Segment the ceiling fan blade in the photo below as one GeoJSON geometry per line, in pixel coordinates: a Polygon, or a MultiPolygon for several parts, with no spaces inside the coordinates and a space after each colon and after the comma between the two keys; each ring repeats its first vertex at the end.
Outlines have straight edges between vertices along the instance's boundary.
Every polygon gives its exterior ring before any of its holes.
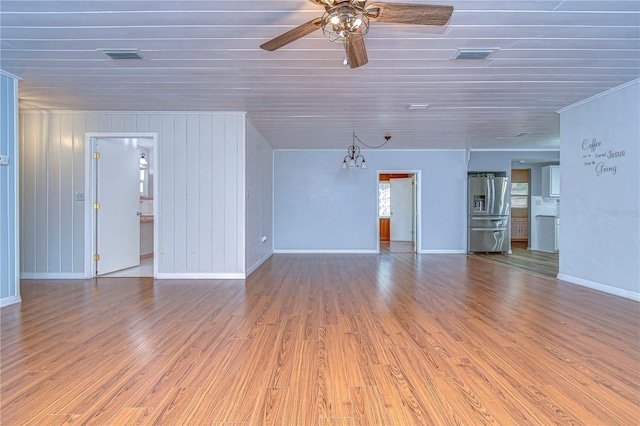
{"type": "Polygon", "coordinates": [[[313,32],[320,29],[321,18],[316,18],[285,33],[261,45],[260,48],[269,51],[274,51],[288,44],[313,32]]]}
{"type": "Polygon", "coordinates": [[[408,24],[427,25],[445,25],[449,20],[454,10],[453,6],[390,3],[373,3],[365,8],[370,13],[369,17],[370,21],[408,24]]]}
{"type": "Polygon", "coordinates": [[[362,66],[368,63],[368,59],[364,42],[364,39],[361,37],[353,41],[345,40],[344,43],[345,50],[349,64],[352,69],[362,66]]]}

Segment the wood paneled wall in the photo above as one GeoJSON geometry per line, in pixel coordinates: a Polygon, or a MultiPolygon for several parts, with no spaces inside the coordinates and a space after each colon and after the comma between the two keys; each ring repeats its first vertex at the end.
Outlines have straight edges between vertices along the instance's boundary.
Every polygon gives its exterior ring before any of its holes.
{"type": "Polygon", "coordinates": [[[84,261],[91,248],[85,247],[84,217],[84,202],[73,201],[75,191],[85,191],[85,133],[157,133],[158,182],[160,209],[155,219],[159,226],[159,243],[165,247],[167,253],[159,255],[159,274],[164,278],[231,278],[244,276],[245,154],[244,132],[245,118],[244,113],[105,113],[27,112],[22,114],[20,142],[22,161],[22,275],[28,277],[85,277],[84,261]]]}
{"type": "Polygon", "coordinates": [[[246,221],[245,234],[246,242],[245,247],[246,265],[247,273],[252,272],[273,253],[273,210],[272,206],[273,194],[273,149],[267,140],[252,122],[247,118],[246,125],[246,221]],[[262,236],[266,237],[266,242],[262,242],[262,236]]]}
{"type": "Polygon", "coordinates": [[[19,220],[18,209],[18,175],[19,171],[16,133],[18,108],[17,103],[18,96],[17,89],[18,84],[17,79],[0,72],[0,154],[8,156],[8,165],[0,165],[0,307],[20,302],[18,267],[19,262],[18,251],[18,238],[17,225],[19,220]]]}

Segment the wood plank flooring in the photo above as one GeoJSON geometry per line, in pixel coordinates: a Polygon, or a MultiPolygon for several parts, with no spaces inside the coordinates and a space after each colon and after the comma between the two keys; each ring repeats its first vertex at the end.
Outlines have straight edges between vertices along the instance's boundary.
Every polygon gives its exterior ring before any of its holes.
{"type": "Polygon", "coordinates": [[[376,255],[275,255],[245,281],[174,281],[143,278],[105,278],[82,281],[23,281],[23,303],[1,309],[0,424],[9,425],[99,424],[104,425],[151,424],[190,425],[406,425],[491,424],[516,425],[640,425],[639,303],[555,280],[546,279],[464,255],[418,255],[404,252],[376,255]]]}
{"type": "Polygon", "coordinates": [[[512,254],[492,253],[474,253],[468,255],[481,259],[506,265],[516,269],[544,277],[556,279],[559,269],[559,253],[550,253],[530,250],[516,243],[512,245],[512,254]]]}

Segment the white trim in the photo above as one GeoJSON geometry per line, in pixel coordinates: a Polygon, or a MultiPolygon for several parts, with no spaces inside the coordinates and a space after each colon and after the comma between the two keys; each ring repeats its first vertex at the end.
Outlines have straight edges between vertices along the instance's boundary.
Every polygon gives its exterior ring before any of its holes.
{"type": "Polygon", "coordinates": [[[305,249],[278,249],[274,250],[274,254],[378,254],[378,251],[374,250],[358,250],[330,249],[313,249],[309,250],[305,249]]]}
{"type": "Polygon", "coordinates": [[[178,279],[201,280],[243,280],[247,277],[242,273],[158,273],[157,279],[178,279]]]}
{"type": "Polygon", "coordinates": [[[247,276],[246,272],[247,268],[246,249],[247,244],[246,240],[247,216],[246,208],[247,180],[246,170],[247,154],[247,120],[245,116],[239,126],[238,138],[237,157],[236,163],[237,167],[236,175],[238,184],[237,202],[238,214],[238,222],[239,226],[237,239],[238,243],[237,254],[240,260],[240,269],[244,271],[243,278],[247,276]]]}
{"type": "Polygon", "coordinates": [[[606,293],[629,299],[640,302],[640,293],[622,289],[591,281],[563,274],[557,273],[557,279],[573,284],[596,290],[606,293]]]}
{"type": "MultiPolygon", "coordinates": [[[[104,138],[132,138],[151,139],[151,145],[153,146],[154,172],[153,189],[154,193],[153,202],[153,209],[154,219],[153,223],[154,243],[154,253],[160,253],[160,225],[161,217],[159,217],[160,207],[160,195],[159,191],[161,176],[160,170],[161,156],[158,141],[160,135],[156,132],[85,132],[85,243],[84,278],[92,278],[97,276],[93,264],[93,257],[95,245],[95,216],[93,208],[94,200],[94,183],[95,163],[93,159],[93,139],[104,138]]],[[[157,279],[160,260],[160,256],[153,256],[153,276],[157,279]]]]}
{"type": "Polygon", "coordinates": [[[261,265],[273,255],[273,251],[264,256],[257,262],[254,265],[247,269],[246,274],[247,277],[260,267],[261,265]]]}
{"type": "Polygon", "coordinates": [[[464,250],[448,249],[450,250],[431,249],[427,249],[429,250],[421,250],[417,253],[422,254],[466,254],[466,251],[464,250]]]}
{"type": "Polygon", "coordinates": [[[22,301],[20,296],[12,296],[1,299],[0,300],[0,308],[19,303],[22,301]]]}
{"type": "MultiPolygon", "coordinates": [[[[20,225],[20,160],[21,162],[19,140],[20,135],[19,118],[19,97],[18,82],[14,81],[13,88],[13,99],[14,121],[13,142],[14,161],[13,159],[14,177],[14,244],[14,278],[15,282],[13,282],[15,294],[9,299],[17,298],[20,302],[21,298],[20,272],[21,256],[21,249],[20,242],[21,238],[20,225]]],[[[17,81],[22,79],[16,77],[17,81]]]]}
{"type": "Polygon", "coordinates": [[[556,111],[557,113],[561,113],[579,106],[592,101],[601,97],[606,96],[612,93],[638,83],[640,82],[640,79],[636,79],[601,93],[595,95],[583,100],[568,106],[556,111]]]}
{"type": "Polygon", "coordinates": [[[61,279],[68,280],[72,279],[79,280],[85,280],[91,278],[82,273],[50,273],[52,272],[42,273],[37,272],[35,273],[21,273],[21,279],[28,280],[52,280],[61,279]]]}
{"type": "MultiPolygon", "coordinates": [[[[380,148],[376,149],[369,148],[367,149],[362,149],[361,152],[373,152],[377,151],[392,152],[450,152],[465,151],[465,148],[453,149],[444,149],[440,148],[428,149],[430,148],[422,149],[384,149],[380,148]]],[[[326,149],[318,148],[274,148],[274,152],[296,152],[300,151],[315,152],[344,152],[346,149],[330,148],[326,149]]],[[[546,149],[539,149],[542,151],[549,151],[546,149]]],[[[525,151],[535,151],[533,149],[525,151]]]]}
{"type": "MultiPolygon", "coordinates": [[[[20,77],[5,71],[1,69],[0,70],[0,74],[2,74],[10,78],[20,81],[24,80],[20,77]]],[[[16,110],[16,114],[17,116],[17,112],[16,110]]]]}
{"type": "MultiPolygon", "coordinates": [[[[470,152],[555,152],[559,152],[561,148],[556,148],[499,148],[470,148],[470,152]]],[[[554,160],[549,160],[552,161],[554,160]]]]}
{"type": "MultiPolygon", "coordinates": [[[[203,114],[216,115],[241,115],[246,116],[248,112],[244,111],[198,111],[120,111],[98,111],[94,110],[90,111],[80,110],[45,110],[47,112],[53,114],[102,114],[125,115],[135,114],[148,115],[165,115],[169,114],[182,115],[199,115],[203,114]]],[[[21,113],[29,114],[30,113],[42,113],[43,110],[28,109],[26,110],[21,110],[21,113]]]]}

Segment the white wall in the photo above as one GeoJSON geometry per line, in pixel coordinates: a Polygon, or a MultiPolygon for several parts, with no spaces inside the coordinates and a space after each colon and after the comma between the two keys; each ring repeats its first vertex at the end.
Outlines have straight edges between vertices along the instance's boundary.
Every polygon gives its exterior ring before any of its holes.
{"type": "Polygon", "coordinates": [[[640,227],[639,223],[640,195],[640,80],[631,83],[567,108],[561,111],[561,185],[562,197],[561,206],[562,218],[560,240],[562,246],[559,278],[571,282],[640,301],[640,227]],[[612,152],[625,154],[615,158],[608,158],[612,152]],[[599,168],[600,163],[605,167],[604,171],[599,168]]]}
{"type": "Polygon", "coordinates": [[[22,114],[20,138],[22,168],[21,172],[22,194],[22,277],[62,278],[86,276],[84,261],[92,250],[85,246],[84,223],[84,202],[74,201],[74,191],[85,191],[85,133],[106,133],[149,132],[158,134],[159,187],[160,210],[154,220],[159,224],[159,243],[165,246],[167,254],[159,254],[159,278],[242,278],[244,274],[244,177],[244,126],[244,113],[119,113],[27,112],[22,114]]]}
{"type": "Polygon", "coordinates": [[[434,151],[402,151],[380,150],[363,151],[369,168],[365,170],[340,170],[342,159],[346,155],[346,151],[326,150],[275,150],[274,156],[274,248],[276,252],[332,251],[345,252],[375,252],[378,244],[377,228],[378,224],[377,200],[378,194],[378,171],[419,171],[421,176],[420,196],[421,200],[422,227],[419,231],[422,252],[465,252],[466,216],[465,204],[466,184],[465,152],[461,150],[434,151]]]}
{"type": "Polygon", "coordinates": [[[0,165],[0,307],[21,302],[18,267],[19,261],[18,236],[17,230],[19,221],[18,208],[18,186],[19,162],[17,141],[18,79],[0,72],[0,154],[8,156],[8,165],[0,165]]]}
{"type": "Polygon", "coordinates": [[[246,201],[246,265],[247,275],[252,272],[272,254],[273,240],[273,148],[252,122],[247,119],[246,124],[246,189],[245,193],[246,201]],[[266,241],[262,242],[262,236],[266,237],[266,241]]]}

